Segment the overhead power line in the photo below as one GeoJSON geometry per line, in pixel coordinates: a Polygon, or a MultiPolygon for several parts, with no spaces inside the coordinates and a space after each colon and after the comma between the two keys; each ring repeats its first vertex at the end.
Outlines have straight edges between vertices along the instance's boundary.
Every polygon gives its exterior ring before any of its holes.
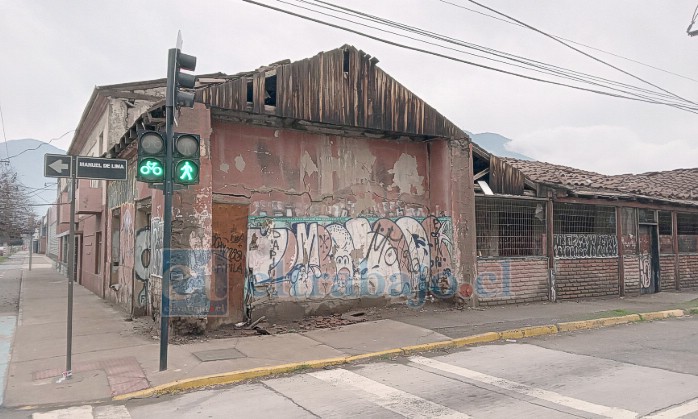
{"type": "Polygon", "coordinates": [[[695,104],[696,103],[675,94],[657,85],[631,73],[605,61],[577,48],[571,45],[559,38],[535,27],[497,10],[480,3],[474,0],[466,0],[492,12],[525,26],[525,27],[553,40],[591,59],[616,70],[624,74],[658,89],[675,97],[682,100],[695,104]]]}
{"type": "Polygon", "coordinates": [[[8,160],[19,156],[27,152],[39,149],[39,148],[52,143],[54,141],[56,141],[71,133],[75,131],[74,129],[68,131],[64,133],[58,137],[50,139],[48,142],[42,142],[38,145],[37,146],[32,148],[28,148],[16,154],[7,157],[8,160]]]}
{"type": "Polygon", "coordinates": [[[6,132],[5,127],[4,118],[1,105],[0,106],[0,123],[2,123],[2,129],[5,147],[6,151],[6,155],[9,156],[9,150],[7,142],[6,132]]]}
{"type": "MultiPolygon", "coordinates": [[[[550,34],[553,36],[564,41],[590,49],[599,52],[646,67],[678,77],[698,83],[698,80],[691,77],[687,76],[665,69],[631,58],[606,50],[573,40],[558,35],[550,34]]],[[[502,18],[468,7],[446,0],[437,0],[437,1],[487,17],[511,25],[526,28],[526,26],[516,22],[502,18]]]]}
{"type": "MultiPolygon", "coordinates": [[[[698,108],[688,104],[669,102],[655,98],[638,96],[629,96],[630,92],[616,93],[567,84],[552,80],[548,80],[498,68],[471,61],[466,60],[429,50],[422,49],[383,38],[340,25],[315,18],[251,0],[244,0],[245,2],[310,21],[349,32],[397,47],[427,54],[497,72],[510,75],[521,78],[540,82],[548,84],[562,86],[578,90],[614,97],[622,98],[635,101],[665,105],[693,113],[698,113],[698,108]]],[[[685,102],[692,103],[684,100],[685,102]]]]}
{"type": "MultiPolygon", "coordinates": [[[[651,95],[658,96],[663,101],[676,99],[671,95],[587,74],[523,57],[474,44],[389,20],[345,7],[340,6],[321,0],[310,1],[306,0],[293,0],[305,4],[312,4],[313,6],[381,24],[419,35],[462,46],[499,57],[513,62],[505,61],[457,49],[365,24],[348,19],[290,3],[283,0],[276,1],[326,16],[359,25],[431,45],[516,67],[546,74],[561,78],[589,84],[645,99],[653,99],[651,95]],[[615,87],[620,85],[621,89],[605,85],[605,82],[615,87]],[[631,90],[643,93],[637,93],[631,90]],[[520,63],[525,65],[515,64],[520,63]]],[[[689,101],[684,104],[693,106],[689,101]]],[[[679,101],[678,105],[685,105],[679,101]]]]}

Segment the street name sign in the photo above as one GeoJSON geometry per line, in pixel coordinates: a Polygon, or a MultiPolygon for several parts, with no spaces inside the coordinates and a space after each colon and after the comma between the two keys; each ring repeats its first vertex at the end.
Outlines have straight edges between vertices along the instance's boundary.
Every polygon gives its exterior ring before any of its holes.
{"type": "Polygon", "coordinates": [[[68,155],[45,154],[44,176],[47,177],[64,178],[68,178],[71,176],[72,168],[72,157],[68,155]]]}
{"type": "Polygon", "coordinates": [[[76,178],[98,179],[111,180],[127,180],[127,160],[121,159],[97,158],[93,157],[77,156],[76,171],[76,178]]]}

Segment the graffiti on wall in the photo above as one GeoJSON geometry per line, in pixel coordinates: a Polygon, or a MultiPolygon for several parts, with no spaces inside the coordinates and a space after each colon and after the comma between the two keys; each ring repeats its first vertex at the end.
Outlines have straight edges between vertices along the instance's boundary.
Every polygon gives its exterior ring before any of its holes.
{"type": "Polygon", "coordinates": [[[651,258],[650,254],[645,254],[641,254],[639,259],[640,267],[640,276],[641,288],[650,288],[652,275],[651,258]]]}
{"type": "Polygon", "coordinates": [[[153,218],[151,221],[152,226],[142,228],[136,232],[135,238],[134,255],[134,272],[136,279],[142,282],[143,286],[138,296],[138,304],[142,307],[146,307],[150,275],[161,275],[162,271],[162,251],[163,241],[162,237],[163,225],[161,218],[153,218]]]}
{"type": "Polygon", "coordinates": [[[169,312],[162,315],[183,317],[192,316],[196,317],[207,315],[211,305],[206,286],[206,273],[211,254],[211,250],[200,250],[188,249],[184,250],[172,249],[171,254],[170,283],[170,289],[168,296],[170,301],[169,312]]]}
{"type": "Polygon", "coordinates": [[[479,297],[487,299],[492,298],[506,298],[512,296],[511,288],[510,261],[505,259],[497,262],[491,262],[481,268],[482,265],[479,265],[479,270],[475,285],[475,289],[479,297]]]}
{"type": "Polygon", "coordinates": [[[554,256],[557,258],[596,258],[617,256],[618,252],[617,236],[608,234],[554,234],[554,256]]]}
{"type": "Polygon", "coordinates": [[[247,264],[250,276],[249,292],[256,296],[283,299],[347,298],[387,296],[394,297],[401,296],[416,297],[421,304],[428,293],[438,296],[449,297],[455,294],[458,284],[457,279],[453,277],[451,264],[452,244],[452,227],[450,217],[429,217],[422,218],[404,217],[394,218],[280,218],[250,217],[247,239],[247,264]]]}

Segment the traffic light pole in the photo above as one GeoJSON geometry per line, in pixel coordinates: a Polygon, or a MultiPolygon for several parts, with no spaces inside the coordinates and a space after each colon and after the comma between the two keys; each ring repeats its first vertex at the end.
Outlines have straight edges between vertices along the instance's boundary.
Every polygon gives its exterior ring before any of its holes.
{"type": "Polygon", "coordinates": [[[75,241],[75,200],[77,183],[75,173],[75,157],[71,157],[72,161],[70,179],[70,210],[69,221],[70,223],[68,256],[69,260],[68,267],[68,306],[67,311],[66,368],[64,373],[62,379],[70,379],[72,376],[72,339],[73,317],[73,292],[74,282],[76,278],[76,266],[75,262],[76,256],[75,252],[76,248],[75,241]]]}
{"type": "Polygon", "coordinates": [[[164,201],[164,208],[163,221],[164,225],[163,238],[163,250],[161,304],[160,362],[159,371],[167,370],[168,352],[169,326],[170,298],[169,300],[170,278],[171,252],[172,218],[173,178],[172,174],[173,166],[174,109],[175,105],[175,93],[176,85],[175,74],[177,70],[176,65],[178,49],[170,49],[168,55],[168,67],[166,101],[166,144],[165,173],[163,185],[164,201]]]}

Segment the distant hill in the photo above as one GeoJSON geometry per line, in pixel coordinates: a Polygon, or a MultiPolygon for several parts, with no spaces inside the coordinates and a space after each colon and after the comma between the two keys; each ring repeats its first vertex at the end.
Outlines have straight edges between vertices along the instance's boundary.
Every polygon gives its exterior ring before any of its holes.
{"type": "MultiPolygon", "coordinates": [[[[45,178],[43,174],[44,158],[44,154],[48,153],[53,154],[65,154],[65,150],[62,150],[50,144],[37,140],[31,139],[7,140],[7,148],[0,142],[0,159],[7,159],[9,153],[11,167],[17,172],[21,184],[25,186],[34,203],[37,204],[49,204],[56,200],[56,178],[45,178]],[[50,183],[51,185],[45,186],[50,183]]],[[[38,206],[35,212],[39,216],[43,215],[49,206],[38,206]]]]}
{"type": "Polygon", "coordinates": [[[502,157],[509,157],[524,160],[534,160],[534,159],[525,155],[511,151],[506,148],[506,145],[513,140],[496,133],[483,133],[473,134],[468,132],[468,133],[476,144],[483,148],[490,153],[502,157]]]}

